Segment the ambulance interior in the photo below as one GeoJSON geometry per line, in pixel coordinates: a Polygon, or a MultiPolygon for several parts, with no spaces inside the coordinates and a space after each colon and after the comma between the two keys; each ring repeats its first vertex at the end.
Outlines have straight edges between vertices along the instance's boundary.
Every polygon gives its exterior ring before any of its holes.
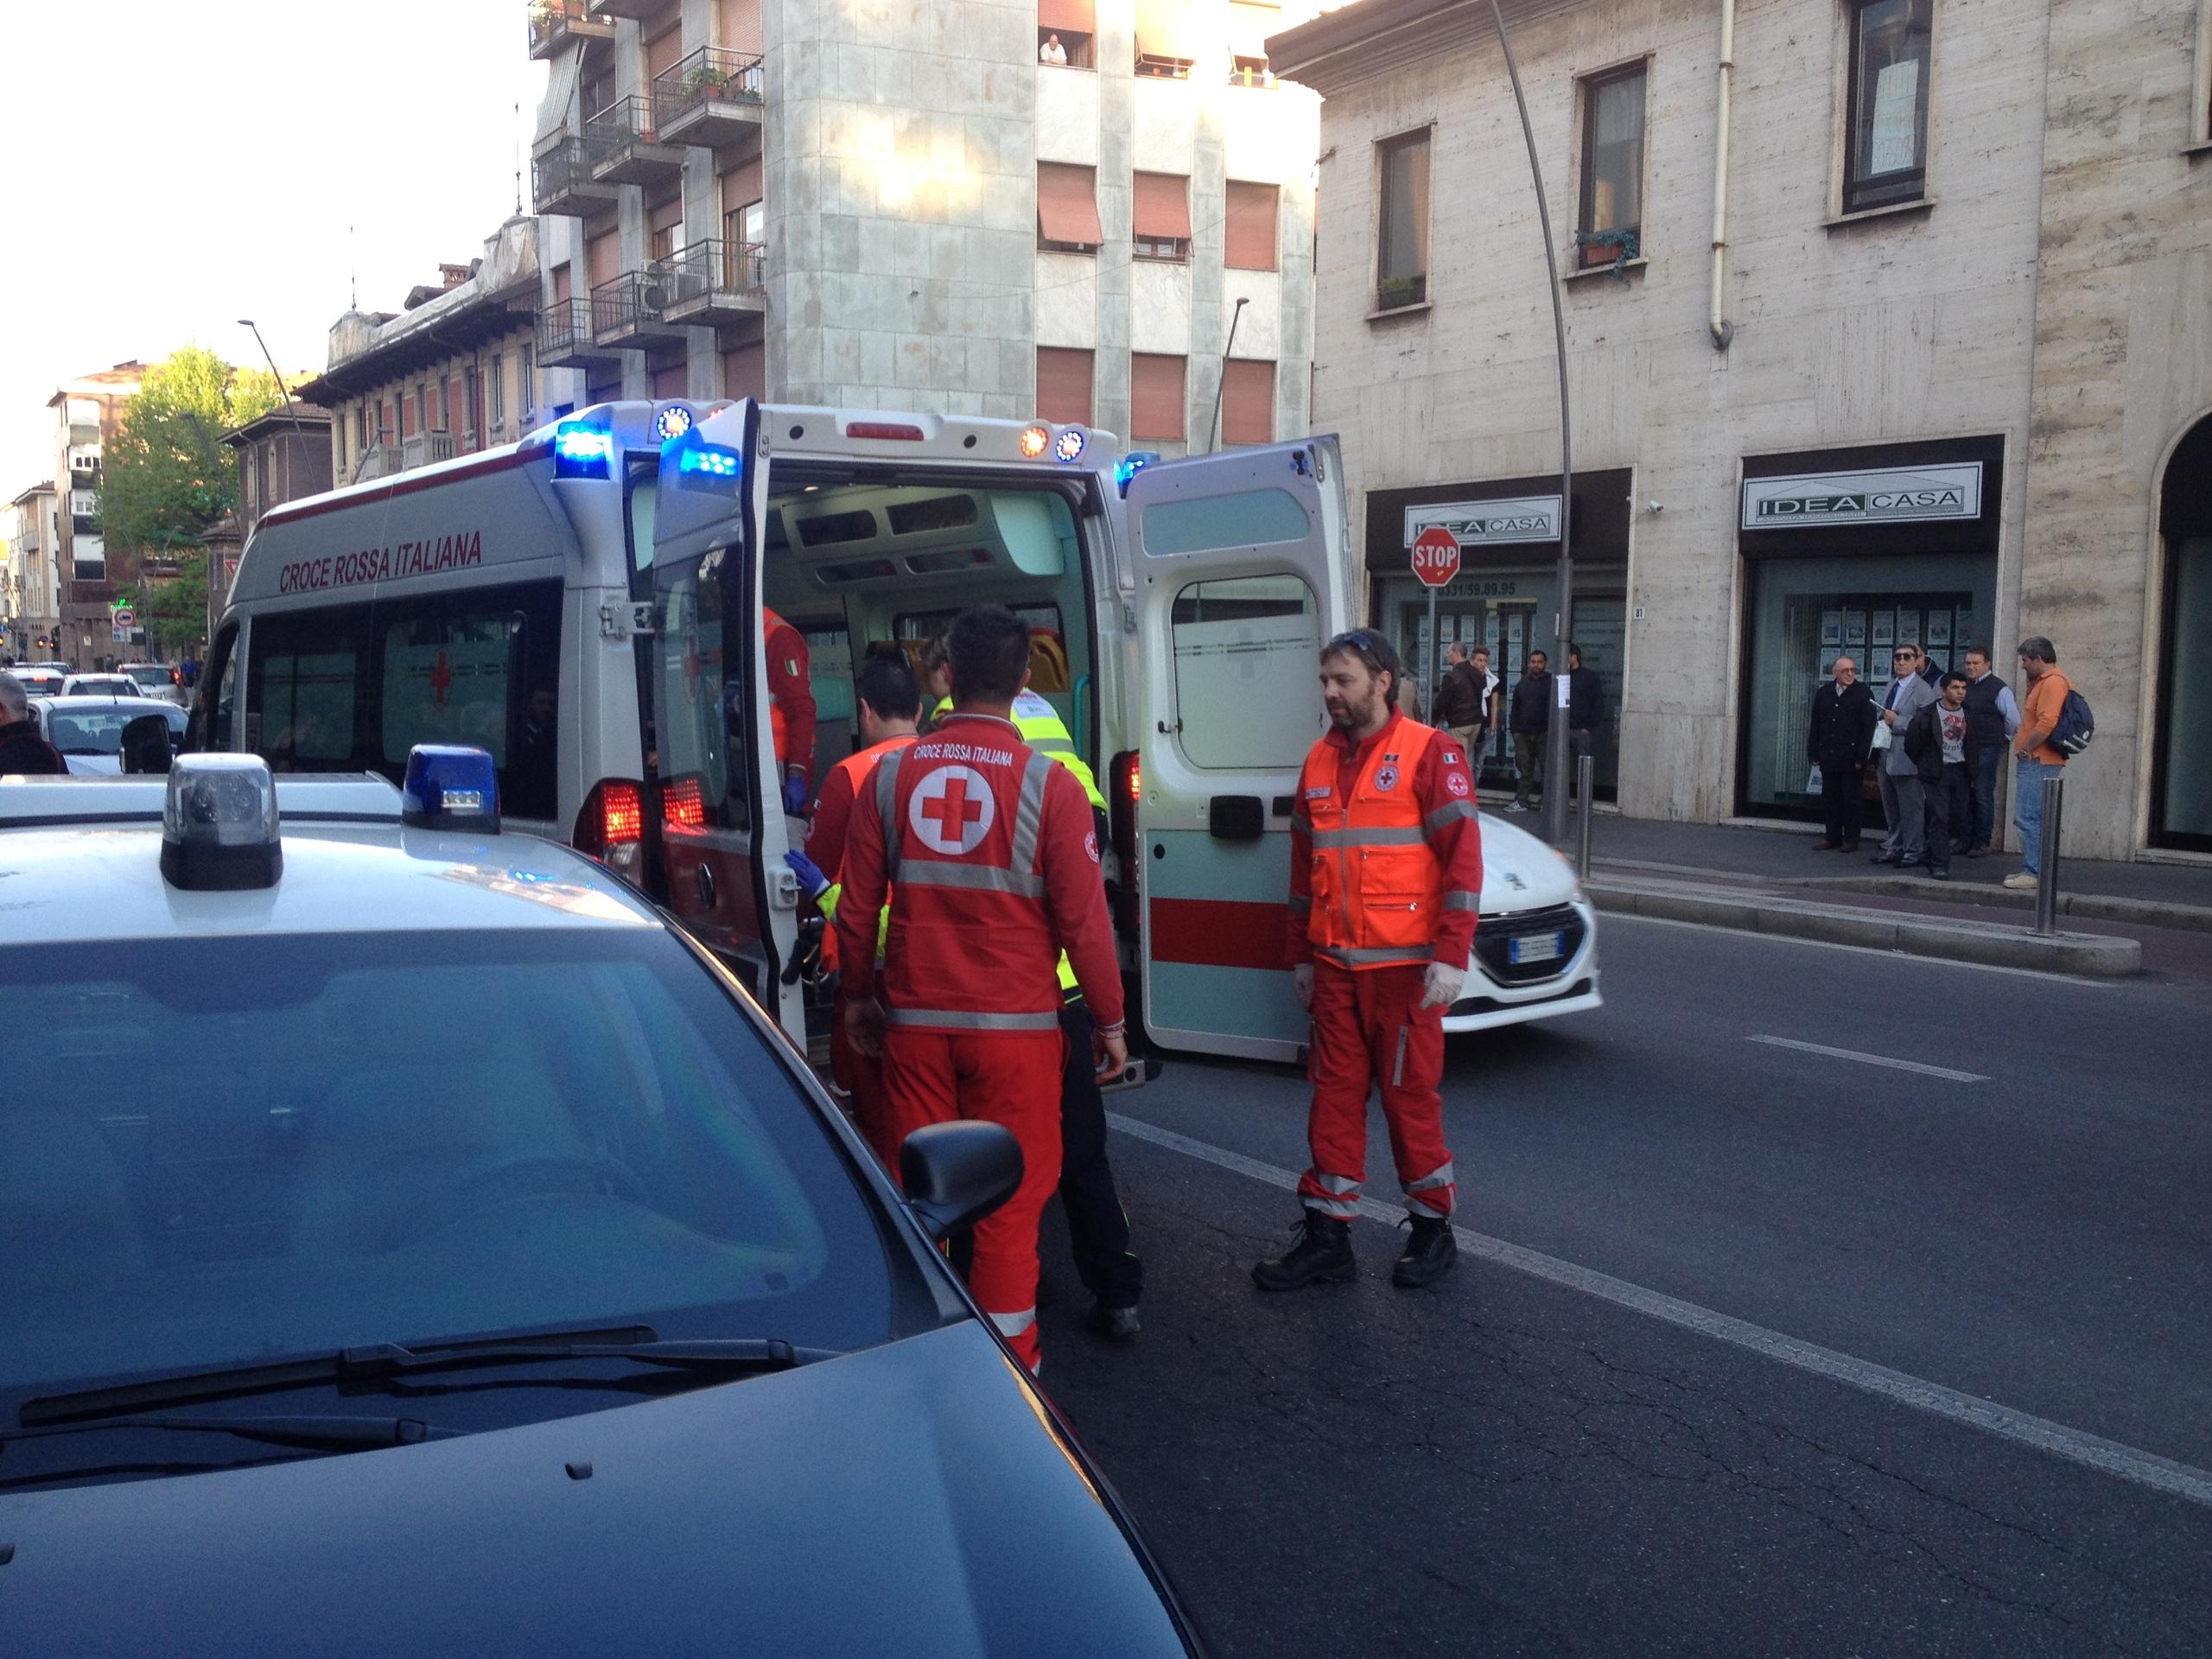
{"type": "Polygon", "coordinates": [[[985,602],[1006,605],[1032,627],[1031,689],[1054,705],[1095,772],[1101,770],[1096,743],[1096,668],[1078,510],[1081,480],[868,481],[838,470],[780,462],[773,471],[762,569],[765,601],[805,635],[818,718],[814,785],[859,745],[853,686],[854,671],[870,644],[896,640],[917,664],[921,649],[966,607],[985,602]]]}

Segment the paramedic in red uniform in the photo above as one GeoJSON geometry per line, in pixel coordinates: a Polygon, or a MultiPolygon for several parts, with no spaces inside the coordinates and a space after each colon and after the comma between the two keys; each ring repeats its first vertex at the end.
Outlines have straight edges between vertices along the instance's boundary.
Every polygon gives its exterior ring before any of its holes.
{"type": "MultiPolygon", "coordinates": [[[[785,855],[810,899],[817,902],[833,925],[842,897],[841,874],[853,808],[876,764],[886,753],[915,742],[922,696],[904,650],[893,643],[872,646],[855,680],[856,714],[863,747],[833,766],[822,787],[804,851],[785,855]]],[[[852,1046],[841,1014],[849,980],[840,976],[840,1013],[830,1029],[832,1076],[854,1099],[855,1117],[863,1135],[888,1170],[898,1169],[898,1142],[892,1135],[880,1056],[861,1055],[852,1046]]],[[[834,932],[824,942],[823,967],[835,968],[838,962],[834,932]]]]}
{"type": "Polygon", "coordinates": [[[1411,1220],[1411,1235],[1393,1270],[1393,1283],[1411,1288],[1432,1284],[1453,1264],[1454,1166],[1441,1128],[1442,1017],[1465,981],[1478,915],[1483,869],[1477,803],[1464,749],[1446,733],[1414,722],[1395,706],[1402,668],[1394,648],[1379,632],[1358,629],[1332,640],[1321,654],[1320,678],[1332,729],[1308,753],[1294,810],[1288,954],[1299,996],[1311,1014],[1310,1167],[1298,1186],[1306,1213],[1298,1243],[1284,1256],[1256,1264],[1252,1275],[1263,1290],[1288,1290],[1317,1282],[1348,1282],[1357,1275],[1349,1234],[1364,1173],[1368,1095],[1379,1088],[1395,1163],[1411,1220]]]}
{"type": "Polygon", "coordinates": [[[1039,1218],[1058,1179],[1064,1041],[1057,960],[1064,949],[1096,1024],[1093,1070],[1116,1076],[1127,1062],[1122,991],[1090,804],[1073,773],[1025,745],[1009,715],[1027,677],[1030,651],[1027,625],[1004,607],[986,605],[962,613],[949,637],[954,711],[934,734],[881,760],[857,803],[845,842],[837,929],[850,1038],[863,1053],[881,1050],[895,1141],[923,1124],[963,1118],[1000,1122],[1014,1132],[1024,1154],[1024,1178],[1013,1198],[976,1224],[969,1287],[1010,1345],[1033,1370],[1039,1360],[1035,1318],[1039,1218]],[[892,890],[887,961],[880,982],[874,975],[874,918],[892,890]]]}
{"type": "Polygon", "coordinates": [[[804,815],[810,794],[817,714],[810,683],[810,654],[802,634],[772,608],[764,607],[764,645],[767,680],[771,698],[770,717],[773,747],[782,781],[784,808],[790,816],[804,815]]]}

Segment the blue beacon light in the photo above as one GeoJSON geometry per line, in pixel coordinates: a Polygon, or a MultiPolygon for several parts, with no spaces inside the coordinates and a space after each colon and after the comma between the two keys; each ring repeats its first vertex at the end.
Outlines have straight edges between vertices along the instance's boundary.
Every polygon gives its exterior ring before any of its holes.
{"type": "Polygon", "coordinates": [[[1118,491],[1125,498],[1130,483],[1137,473],[1160,459],[1157,452],[1134,451],[1124,454],[1116,464],[1116,474],[1118,491]]]}
{"type": "Polygon", "coordinates": [[[556,428],[553,442],[556,477],[607,477],[614,444],[612,434],[601,427],[573,424],[556,428]]]}
{"type": "Polygon", "coordinates": [[[497,834],[500,826],[496,768],[490,754],[482,748],[464,746],[416,745],[410,752],[402,789],[402,823],[410,827],[497,834]]]}
{"type": "Polygon", "coordinates": [[[718,445],[695,443],[680,450],[677,461],[679,474],[696,476],[702,479],[734,480],[740,475],[741,469],[741,457],[734,450],[718,445]]]}
{"type": "Polygon", "coordinates": [[[1064,463],[1071,463],[1080,458],[1086,446],[1086,435],[1081,429],[1071,428],[1062,431],[1054,442],[1053,452],[1057,459],[1064,463]]]}

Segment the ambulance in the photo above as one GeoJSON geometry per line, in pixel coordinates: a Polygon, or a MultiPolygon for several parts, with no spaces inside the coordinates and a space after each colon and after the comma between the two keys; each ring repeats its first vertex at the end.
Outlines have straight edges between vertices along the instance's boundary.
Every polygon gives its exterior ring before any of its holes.
{"type": "MultiPolygon", "coordinates": [[[[805,637],[819,721],[814,782],[856,746],[851,675],[868,645],[890,640],[916,650],[971,604],[1007,604],[1032,627],[1032,689],[1058,710],[1111,803],[1102,861],[1142,1027],[1158,1046],[1196,1052],[1294,1061],[1306,1033],[1283,960],[1291,806],[1302,757],[1326,725],[1314,671],[1321,644],[1357,622],[1341,461],[1333,436],[1161,461],[1079,425],[782,405],[624,402],[582,410],[510,446],[280,506],[265,514],[245,554],[204,672],[192,742],[260,753],[279,771],[376,771],[396,778],[416,743],[465,742],[493,753],[507,825],[573,843],[637,884],[728,962],[799,1043],[827,1016],[810,963],[814,933],[784,855],[804,845],[805,824],[782,810],[760,618],[772,608],[805,637]]],[[[1565,863],[1533,836],[1485,817],[1486,872],[1476,963],[1446,1029],[1478,1030],[1599,1006],[1594,918],[1565,863]]]]}

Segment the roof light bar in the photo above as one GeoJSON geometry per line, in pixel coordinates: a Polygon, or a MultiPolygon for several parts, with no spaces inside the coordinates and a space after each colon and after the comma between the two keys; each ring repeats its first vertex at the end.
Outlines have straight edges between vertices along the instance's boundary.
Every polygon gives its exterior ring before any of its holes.
{"type": "Polygon", "coordinates": [[[556,427],[553,441],[556,477],[608,477],[614,445],[612,432],[594,424],[571,423],[556,427]]]}
{"type": "Polygon", "coordinates": [[[1049,429],[1040,424],[1033,424],[1024,429],[1019,435],[1017,442],[1020,454],[1026,459],[1039,459],[1044,455],[1051,442],[1051,434],[1049,429]]]}
{"type": "Polygon", "coordinates": [[[416,745],[410,751],[402,788],[401,822],[414,828],[498,833],[500,822],[496,768],[489,753],[480,747],[446,745],[416,745]]]}
{"type": "Polygon", "coordinates": [[[1062,430],[1053,445],[1053,452],[1057,459],[1064,463],[1072,463],[1080,458],[1084,450],[1087,440],[1084,432],[1081,429],[1071,428],[1062,430]]]}
{"type": "Polygon", "coordinates": [[[167,776],[160,868],[169,886],[183,890],[236,891],[274,887],[281,877],[283,864],[276,789],[269,766],[261,757],[246,753],[210,753],[179,757],[167,776]]]}
{"type": "Polygon", "coordinates": [[[678,440],[691,431],[695,423],[695,417],[691,410],[683,404],[670,404],[660,409],[656,416],[653,429],[657,439],[664,444],[678,440]]]}
{"type": "Polygon", "coordinates": [[[1126,498],[1130,482],[1140,471],[1161,459],[1158,452],[1132,451],[1123,455],[1116,464],[1116,474],[1117,490],[1122,496],[1126,498]]]}

